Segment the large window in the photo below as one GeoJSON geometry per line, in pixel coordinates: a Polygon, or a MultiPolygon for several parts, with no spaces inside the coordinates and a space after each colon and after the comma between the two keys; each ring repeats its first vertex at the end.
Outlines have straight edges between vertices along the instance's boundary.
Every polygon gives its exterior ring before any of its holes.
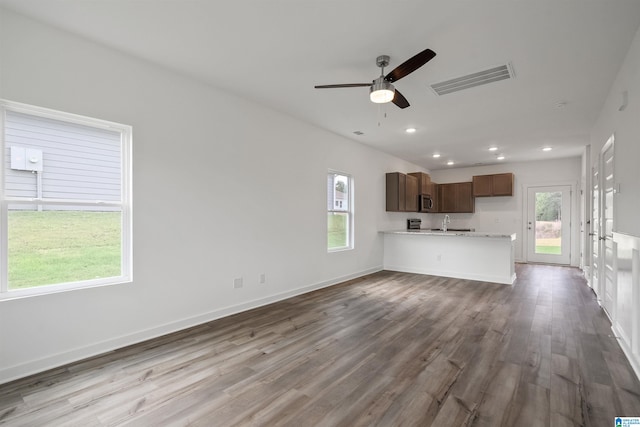
{"type": "Polygon", "coordinates": [[[131,168],[130,159],[131,127],[109,122],[0,100],[2,133],[2,165],[0,199],[0,298],[131,281],[131,168]]]}
{"type": "Polygon", "coordinates": [[[328,176],[327,193],[328,227],[327,231],[328,249],[330,251],[353,249],[353,180],[351,176],[345,174],[334,172],[329,172],[328,176]]]}

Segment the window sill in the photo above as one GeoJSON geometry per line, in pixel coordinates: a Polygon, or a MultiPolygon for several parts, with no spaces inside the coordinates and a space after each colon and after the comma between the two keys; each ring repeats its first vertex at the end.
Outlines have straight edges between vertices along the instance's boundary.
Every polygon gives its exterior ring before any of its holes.
{"type": "Polygon", "coordinates": [[[340,248],[328,249],[328,253],[342,252],[349,251],[354,249],[354,247],[350,246],[352,247],[344,247],[340,248]]]}
{"type": "Polygon", "coordinates": [[[0,302],[41,296],[67,292],[76,291],[100,287],[124,285],[132,284],[133,283],[131,279],[127,277],[119,277],[117,278],[112,278],[108,281],[104,280],[78,283],[51,285],[45,285],[37,287],[13,290],[8,291],[0,294],[0,302]]]}

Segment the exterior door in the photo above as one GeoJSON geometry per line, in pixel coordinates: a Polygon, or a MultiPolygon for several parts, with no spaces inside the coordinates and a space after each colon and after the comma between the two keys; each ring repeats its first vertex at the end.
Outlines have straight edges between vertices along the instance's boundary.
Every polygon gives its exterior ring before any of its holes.
{"type": "Polygon", "coordinates": [[[557,264],[570,264],[571,232],[571,186],[551,186],[529,187],[527,193],[528,197],[527,201],[527,261],[557,264]]]}
{"type": "Polygon", "coordinates": [[[607,142],[603,148],[601,154],[601,186],[602,190],[601,195],[601,209],[600,234],[602,263],[603,266],[601,279],[604,286],[603,305],[611,318],[615,318],[614,310],[617,297],[617,291],[614,267],[613,229],[614,227],[613,208],[614,190],[614,137],[612,136],[607,142]]]}

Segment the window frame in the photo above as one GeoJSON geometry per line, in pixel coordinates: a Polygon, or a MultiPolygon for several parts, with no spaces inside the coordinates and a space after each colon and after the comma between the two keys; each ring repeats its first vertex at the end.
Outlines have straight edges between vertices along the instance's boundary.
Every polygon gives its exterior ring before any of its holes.
{"type": "Polygon", "coordinates": [[[133,282],[132,248],[133,244],[132,233],[132,126],[56,110],[0,99],[0,151],[3,157],[0,167],[0,300],[55,293],[64,291],[133,282]],[[6,148],[5,133],[6,115],[8,111],[112,131],[120,132],[120,201],[83,200],[15,197],[7,197],[5,187],[5,158],[6,148]],[[9,206],[17,204],[71,206],[110,206],[119,208],[121,213],[121,274],[117,276],[63,283],[36,286],[18,289],[9,289],[8,276],[8,218],[9,206]]]}
{"type": "MultiPolygon", "coordinates": [[[[346,251],[355,249],[354,234],[355,215],[354,202],[354,178],[351,174],[329,168],[327,176],[339,175],[347,178],[348,209],[329,209],[327,204],[327,212],[326,245],[328,254],[329,253],[346,251]],[[328,214],[333,213],[347,213],[347,245],[342,247],[330,248],[328,239],[329,233],[329,227],[328,214]]],[[[332,180],[334,186],[335,188],[335,180],[332,180]]],[[[332,207],[335,208],[334,203],[331,203],[332,207]]],[[[329,188],[327,188],[327,193],[329,192],[329,188]]],[[[334,198],[331,202],[335,202],[334,198]]]]}

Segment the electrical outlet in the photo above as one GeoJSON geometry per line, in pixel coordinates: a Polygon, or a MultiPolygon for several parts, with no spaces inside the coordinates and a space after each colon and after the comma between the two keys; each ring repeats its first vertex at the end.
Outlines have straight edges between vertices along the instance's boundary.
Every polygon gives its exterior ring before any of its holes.
{"type": "Polygon", "coordinates": [[[234,283],[233,285],[235,289],[238,289],[243,287],[243,278],[242,277],[234,279],[234,283]]]}
{"type": "Polygon", "coordinates": [[[261,273],[263,274],[260,274],[259,281],[260,284],[265,284],[266,282],[266,277],[265,273],[261,273]]]}
{"type": "Polygon", "coordinates": [[[437,261],[440,262],[441,262],[442,258],[442,256],[443,255],[439,254],[437,256],[437,261]]]}

